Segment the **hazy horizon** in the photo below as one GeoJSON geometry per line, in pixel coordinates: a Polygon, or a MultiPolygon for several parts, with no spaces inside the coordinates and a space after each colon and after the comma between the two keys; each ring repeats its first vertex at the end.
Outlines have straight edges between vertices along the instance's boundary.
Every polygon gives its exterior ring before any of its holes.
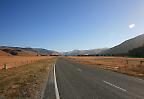
{"type": "Polygon", "coordinates": [[[70,51],[76,49],[81,49],[85,50],[89,49],[106,48],[110,48],[123,42],[124,41],[144,33],[144,25],[143,21],[144,13],[144,0],[60,0],[62,1],[54,0],[52,1],[46,0],[2,0],[0,2],[0,14],[1,12],[0,21],[0,45],[12,46],[29,47],[40,48],[44,48],[61,52],[70,51]]]}

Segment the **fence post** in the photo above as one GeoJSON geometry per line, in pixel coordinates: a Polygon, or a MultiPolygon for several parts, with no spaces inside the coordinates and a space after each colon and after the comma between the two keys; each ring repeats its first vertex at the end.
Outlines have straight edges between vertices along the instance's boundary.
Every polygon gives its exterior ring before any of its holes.
{"type": "Polygon", "coordinates": [[[128,66],[128,59],[126,57],[125,62],[125,70],[128,66]]]}
{"type": "Polygon", "coordinates": [[[128,60],[126,58],[126,65],[128,65],[128,60]]]}
{"type": "Polygon", "coordinates": [[[141,60],[140,63],[140,65],[142,65],[144,61],[141,60]]]}
{"type": "Polygon", "coordinates": [[[3,64],[3,69],[7,69],[7,65],[5,64],[3,64]]]}

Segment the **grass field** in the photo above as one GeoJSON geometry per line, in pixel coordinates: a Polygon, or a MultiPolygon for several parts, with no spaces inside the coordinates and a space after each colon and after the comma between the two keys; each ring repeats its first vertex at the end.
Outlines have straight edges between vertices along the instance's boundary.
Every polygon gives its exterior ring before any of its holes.
{"type": "MultiPolygon", "coordinates": [[[[18,68],[13,68],[2,70],[0,70],[0,99],[2,98],[3,99],[40,99],[41,95],[42,87],[44,83],[48,76],[48,73],[51,67],[55,61],[57,59],[54,57],[47,57],[47,58],[42,60],[42,59],[33,63],[17,67],[18,68]]],[[[17,59],[16,61],[19,61],[24,58],[20,58],[22,59],[17,59]]],[[[14,59],[11,61],[15,61],[16,60],[14,59]]],[[[29,58],[32,59],[36,59],[34,58],[29,58]]],[[[6,58],[5,60],[7,60],[6,58]]]]}
{"type": "Polygon", "coordinates": [[[7,68],[11,68],[23,65],[33,63],[37,61],[45,59],[49,59],[49,57],[47,56],[0,56],[0,69],[2,69],[5,64],[7,67],[7,68]]]}
{"type": "Polygon", "coordinates": [[[109,69],[120,72],[135,76],[140,76],[144,77],[144,58],[135,58],[119,57],[109,57],[97,56],[99,57],[93,56],[92,57],[86,56],[68,56],[70,57],[66,57],[80,63],[93,65],[96,66],[100,67],[101,68],[109,69]]]}

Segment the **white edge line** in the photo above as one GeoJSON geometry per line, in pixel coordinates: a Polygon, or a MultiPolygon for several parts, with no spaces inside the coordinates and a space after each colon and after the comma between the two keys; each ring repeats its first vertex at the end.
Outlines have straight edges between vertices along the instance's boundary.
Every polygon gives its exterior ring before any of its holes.
{"type": "Polygon", "coordinates": [[[56,78],[55,65],[54,63],[54,81],[55,89],[56,99],[60,99],[60,97],[57,84],[56,78]]]}
{"type": "Polygon", "coordinates": [[[119,89],[126,92],[127,90],[119,87],[115,85],[103,80],[103,82],[109,85],[119,89]]]}

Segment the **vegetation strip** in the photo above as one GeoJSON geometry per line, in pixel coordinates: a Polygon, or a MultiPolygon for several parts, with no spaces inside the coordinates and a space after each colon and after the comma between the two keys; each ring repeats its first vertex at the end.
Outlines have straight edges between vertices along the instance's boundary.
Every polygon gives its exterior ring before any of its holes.
{"type": "Polygon", "coordinates": [[[43,60],[30,64],[18,67],[17,68],[13,68],[5,70],[1,70],[0,77],[0,98],[5,99],[18,99],[16,98],[24,99],[28,98],[33,99],[40,99],[41,95],[41,90],[42,92],[44,82],[48,75],[49,69],[52,65],[53,64],[55,59],[50,57],[48,58],[50,59],[43,60]]]}

